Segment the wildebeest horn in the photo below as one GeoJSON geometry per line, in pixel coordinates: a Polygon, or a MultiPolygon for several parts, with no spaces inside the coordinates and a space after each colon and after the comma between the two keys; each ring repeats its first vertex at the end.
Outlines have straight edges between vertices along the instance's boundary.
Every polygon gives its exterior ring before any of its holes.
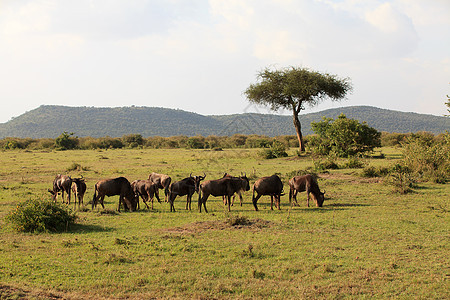
{"type": "Polygon", "coordinates": [[[192,177],[192,171],[189,176],[190,177],[192,177]]]}
{"type": "Polygon", "coordinates": [[[205,171],[204,174],[203,178],[207,177],[206,176],[205,171]]]}

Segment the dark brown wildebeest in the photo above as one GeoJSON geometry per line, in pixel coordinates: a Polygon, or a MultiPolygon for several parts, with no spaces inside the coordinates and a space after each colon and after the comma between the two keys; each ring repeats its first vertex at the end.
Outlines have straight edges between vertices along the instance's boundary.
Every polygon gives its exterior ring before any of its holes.
{"type": "MultiPolygon", "coordinates": [[[[165,197],[165,202],[169,201],[168,200],[169,187],[171,182],[171,177],[165,174],[160,174],[153,172],[149,175],[148,180],[149,180],[156,184],[157,188],[160,189],[164,189],[165,197]]],[[[158,196],[159,197],[158,191],[157,189],[156,193],[158,196]]]]}
{"type": "Polygon", "coordinates": [[[242,190],[247,191],[250,189],[249,182],[248,178],[244,175],[239,177],[229,178],[226,177],[214,180],[209,180],[204,182],[200,185],[199,192],[199,198],[198,203],[199,211],[201,212],[202,203],[206,212],[208,212],[206,206],[206,201],[210,195],[215,196],[227,196],[228,211],[230,211],[231,197],[238,191],[242,190]]]}
{"type": "Polygon", "coordinates": [[[280,210],[280,198],[283,194],[282,195],[283,189],[283,184],[280,178],[276,174],[271,176],[263,177],[259,179],[254,183],[253,190],[252,202],[256,211],[258,211],[257,202],[260,197],[264,195],[271,195],[271,210],[273,210],[273,203],[275,197],[275,206],[280,210]],[[256,197],[254,196],[256,192],[256,197]]]}
{"type": "Polygon", "coordinates": [[[177,196],[183,196],[187,195],[186,206],[185,210],[191,210],[191,203],[192,197],[195,192],[199,193],[199,186],[201,181],[205,179],[206,175],[202,176],[192,176],[191,172],[190,176],[179,181],[172,183],[169,188],[169,194],[170,212],[175,211],[174,205],[174,201],[177,196]]]}
{"type": "Polygon", "coordinates": [[[69,203],[70,205],[72,180],[70,176],[58,174],[55,178],[53,182],[53,189],[48,189],[48,192],[52,194],[52,200],[56,202],[57,202],[57,197],[59,192],[61,192],[62,197],[62,201],[64,204],[64,193],[67,193],[68,199],[68,205],[69,203]]]}
{"type": "Polygon", "coordinates": [[[136,210],[137,202],[136,196],[132,188],[130,182],[126,178],[122,177],[117,177],[119,178],[100,180],[95,184],[93,200],[92,201],[92,210],[96,206],[99,199],[102,206],[104,209],[104,197],[106,196],[111,197],[109,196],[119,195],[119,201],[118,210],[120,213],[120,206],[123,202],[125,209],[132,211],[136,210]]]}
{"type": "MultiPolygon", "coordinates": [[[[244,205],[243,204],[243,198],[242,194],[243,190],[240,190],[236,192],[238,195],[240,199],[240,206],[244,205]]],[[[240,177],[235,177],[227,173],[225,173],[223,177],[224,178],[238,178],[240,177]]],[[[236,195],[233,195],[232,198],[231,206],[235,205],[234,204],[235,199],[236,195]]],[[[223,196],[223,199],[224,205],[227,205],[227,197],[225,196],[223,196]]]]}
{"type": "Polygon", "coordinates": [[[307,195],[307,206],[309,207],[310,192],[312,194],[316,202],[316,207],[322,207],[324,201],[324,197],[325,191],[321,193],[317,182],[313,176],[309,174],[302,176],[295,176],[289,180],[290,191],[289,194],[289,202],[293,204],[292,199],[293,199],[298,207],[298,203],[296,197],[298,192],[306,191],[307,195]]]}
{"type": "MultiPolygon", "coordinates": [[[[72,180],[74,184],[73,186],[72,184],[72,191],[75,198],[78,199],[78,204],[80,208],[83,201],[84,195],[86,191],[87,187],[85,181],[85,180],[82,175],[82,177],[80,178],[73,178],[72,180]]],[[[75,199],[75,208],[76,206],[77,201],[75,199]]]]}
{"type": "Polygon", "coordinates": [[[149,180],[136,180],[131,183],[132,188],[135,193],[137,197],[137,201],[139,202],[139,196],[141,197],[143,201],[147,208],[148,209],[150,209],[147,203],[147,201],[151,200],[151,208],[153,211],[153,199],[155,195],[157,199],[160,204],[161,202],[157,193],[156,194],[157,189],[156,184],[155,184],[149,180]]]}

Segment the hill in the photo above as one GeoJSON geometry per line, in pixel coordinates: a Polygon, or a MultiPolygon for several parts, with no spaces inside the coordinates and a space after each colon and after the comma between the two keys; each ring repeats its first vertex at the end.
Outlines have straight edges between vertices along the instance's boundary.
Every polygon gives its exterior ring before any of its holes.
{"type": "MultiPolygon", "coordinates": [[[[55,106],[43,105],[35,109],[0,125],[0,138],[11,137],[54,138],[60,135],[63,131],[72,132],[81,137],[87,136],[98,137],[108,136],[117,137],[132,133],[144,136],[170,136],[183,135],[190,136],[201,135],[206,136],[210,135],[255,134],[273,136],[295,134],[291,116],[270,114],[263,114],[247,113],[243,114],[207,116],[181,110],[153,107],[130,107],[108,108],[55,106]]],[[[367,122],[371,126],[380,131],[405,133],[409,132],[426,131],[436,133],[441,133],[450,128],[450,118],[421,114],[395,111],[367,106],[352,106],[325,110],[320,112],[304,114],[300,116],[304,135],[311,134],[311,122],[320,121],[323,116],[335,118],[343,112],[347,117],[367,122]]]]}

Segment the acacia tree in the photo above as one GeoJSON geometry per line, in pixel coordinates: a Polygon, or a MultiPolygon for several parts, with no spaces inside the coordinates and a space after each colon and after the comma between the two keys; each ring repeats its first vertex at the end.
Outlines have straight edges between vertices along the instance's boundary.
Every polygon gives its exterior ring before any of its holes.
{"type": "Polygon", "coordinates": [[[311,107],[316,105],[324,99],[329,98],[333,101],[337,101],[343,99],[352,88],[349,78],[342,79],[337,77],[336,75],[324,74],[304,68],[289,67],[277,70],[271,70],[267,68],[257,74],[258,82],[249,86],[244,93],[250,102],[260,105],[269,106],[271,110],[277,111],[281,108],[291,110],[293,114],[293,121],[299,143],[300,150],[305,151],[299,118],[300,111],[305,109],[306,103],[311,107]]]}

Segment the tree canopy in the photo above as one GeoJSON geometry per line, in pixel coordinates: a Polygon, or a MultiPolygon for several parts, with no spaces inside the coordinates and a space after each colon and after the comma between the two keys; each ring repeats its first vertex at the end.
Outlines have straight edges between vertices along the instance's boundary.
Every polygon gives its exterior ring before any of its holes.
{"type": "Polygon", "coordinates": [[[260,105],[269,106],[272,110],[276,111],[282,108],[291,110],[293,114],[293,120],[301,150],[304,151],[303,139],[301,129],[301,124],[298,117],[301,110],[304,110],[306,105],[315,106],[323,100],[327,98],[336,101],[343,99],[352,88],[349,78],[341,79],[335,75],[325,74],[314,71],[304,68],[289,67],[284,69],[274,70],[267,68],[260,72],[257,77],[259,81],[249,86],[244,93],[250,102],[260,105]]]}

